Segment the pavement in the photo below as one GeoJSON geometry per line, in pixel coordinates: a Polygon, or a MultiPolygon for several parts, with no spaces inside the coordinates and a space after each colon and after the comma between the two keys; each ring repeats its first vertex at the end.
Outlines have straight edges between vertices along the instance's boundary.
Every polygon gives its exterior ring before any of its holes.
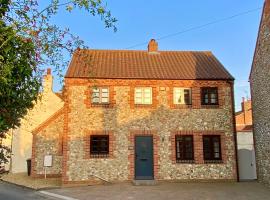
{"type": "Polygon", "coordinates": [[[59,200],[58,198],[54,198],[50,196],[46,195],[34,190],[26,188],[27,187],[22,187],[12,184],[7,183],[2,181],[0,181],[0,200],[32,200],[30,199],[37,200],[54,200],[58,199],[59,200]]]}
{"type": "Polygon", "coordinates": [[[151,199],[160,200],[208,200],[270,200],[270,188],[256,182],[246,182],[236,183],[232,182],[222,183],[172,183],[164,182],[154,186],[134,186],[130,183],[125,183],[105,185],[91,186],[46,190],[47,192],[67,197],[71,199],[88,200],[88,199],[95,200],[153,200],[151,199]]]}
{"type": "Polygon", "coordinates": [[[102,185],[67,188],[51,189],[43,190],[39,191],[23,187],[0,181],[0,200],[29,200],[33,199],[38,200],[90,200],[153,200],[151,199],[160,200],[229,200],[270,200],[270,188],[256,182],[248,182],[234,183],[230,182],[226,183],[178,183],[160,182],[156,185],[152,186],[135,186],[130,183],[122,183],[102,185]]]}

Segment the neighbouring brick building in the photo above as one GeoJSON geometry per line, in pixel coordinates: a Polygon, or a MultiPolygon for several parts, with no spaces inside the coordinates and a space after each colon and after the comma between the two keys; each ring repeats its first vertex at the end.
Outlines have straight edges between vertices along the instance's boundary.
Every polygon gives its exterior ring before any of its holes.
{"type": "Polygon", "coordinates": [[[257,41],[250,77],[251,89],[252,104],[253,110],[253,118],[254,132],[256,153],[257,169],[258,180],[269,185],[270,185],[270,0],[266,0],[264,6],[257,41]]]}
{"type": "Polygon", "coordinates": [[[53,166],[47,169],[49,176],[61,176],[64,184],[85,184],[102,179],[110,181],[122,181],[138,179],[173,180],[228,180],[233,181],[237,180],[234,115],[233,87],[234,79],[211,52],[179,51],[159,51],[155,40],[151,40],[148,46],[148,51],[114,50],[77,50],[74,54],[64,80],[65,88],[64,92],[65,106],[33,131],[32,176],[37,177],[43,175],[43,157],[47,154],[53,155],[53,166]]]}

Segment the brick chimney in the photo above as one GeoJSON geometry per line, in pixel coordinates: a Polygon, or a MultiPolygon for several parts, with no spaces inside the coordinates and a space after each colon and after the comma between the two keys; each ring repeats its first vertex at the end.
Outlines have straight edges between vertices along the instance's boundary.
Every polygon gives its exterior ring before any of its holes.
{"type": "Polygon", "coordinates": [[[151,39],[149,43],[148,44],[148,52],[151,53],[157,53],[158,51],[158,43],[154,40],[156,39],[151,39]]]}
{"type": "Polygon", "coordinates": [[[244,115],[244,123],[247,125],[252,125],[252,113],[251,100],[249,99],[246,100],[243,96],[241,105],[242,107],[242,111],[244,115]]]}
{"type": "Polygon", "coordinates": [[[47,72],[45,76],[44,74],[44,79],[43,86],[44,92],[48,92],[52,91],[53,82],[53,78],[51,72],[51,68],[47,68],[47,72]]]}

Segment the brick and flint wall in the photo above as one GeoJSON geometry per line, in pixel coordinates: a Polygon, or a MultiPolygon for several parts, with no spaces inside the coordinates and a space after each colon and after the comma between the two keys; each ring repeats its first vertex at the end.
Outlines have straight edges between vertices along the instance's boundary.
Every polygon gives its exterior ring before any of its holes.
{"type": "Polygon", "coordinates": [[[52,155],[52,167],[47,167],[46,170],[47,177],[61,177],[62,173],[62,168],[63,162],[62,158],[63,150],[63,146],[62,142],[64,123],[64,116],[63,109],[61,109],[58,111],[47,120],[41,124],[38,128],[33,131],[32,159],[31,176],[34,177],[44,177],[45,170],[44,165],[44,155],[52,155]]]}
{"type": "Polygon", "coordinates": [[[251,90],[253,118],[254,134],[256,155],[257,171],[258,180],[263,183],[270,185],[270,47],[270,0],[266,0],[262,16],[260,28],[258,36],[256,48],[254,56],[250,79],[251,86],[251,90]]]}
{"type": "Polygon", "coordinates": [[[135,135],[153,135],[154,161],[154,175],[157,180],[211,180],[215,179],[222,180],[236,180],[237,176],[236,169],[234,135],[234,123],[232,95],[232,90],[233,82],[225,81],[200,81],[146,80],[102,79],[91,80],[87,79],[65,78],[65,95],[63,145],[63,166],[62,177],[63,183],[85,183],[91,181],[96,176],[112,181],[121,181],[134,179],[134,139],[135,135]],[[175,150],[174,139],[176,134],[190,134],[194,135],[195,162],[190,164],[178,163],[175,162],[175,150]],[[202,135],[217,134],[221,135],[222,157],[222,163],[204,163],[202,145],[202,135]],[[91,134],[109,134],[110,142],[109,156],[105,158],[94,158],[89,156],[89,142],[91,134]],[[91,90],[93,86],[108,86],[110,89],[110,105],[105,107],[95,106],[91,105],[91,90]],[[172,95],[173,87],[192,87],[192,106],[184,107],[174,106],[172,95]],[[212,87],[218,87],[219,99],[219,106],[201,106],[200,87],[212,87]],[[152,91],[153,95],[152,100],[153,104],[149,106],[136,106],[134,103],[134,87],[152,87],[152,91]]]}

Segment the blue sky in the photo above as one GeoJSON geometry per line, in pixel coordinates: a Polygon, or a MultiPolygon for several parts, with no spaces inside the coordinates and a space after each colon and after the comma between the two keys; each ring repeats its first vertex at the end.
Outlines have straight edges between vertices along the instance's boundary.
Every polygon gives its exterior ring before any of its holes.
{"type": "MultiPolygon", "coordinates": [[[[90,48],[99,49],[124,49],[137,44],[147,42],[152,38],[160,38],[160,37],[231,16],[249,10],[258,8],[263,6],[263,0],[226,0],[221,1],[211,0],[197,1],[199,0],[173,0],[169,1],[153,0],[136,0],[131,1],[107,0],[107,4],[112,13],[118,20],[117,25],[118,30],[115,34],[112,29],[105,29],[99,17],[93,17],[82,11],[76,10],[70,14],[62,10],[54,19],[57,24],[63,27],[69,27],[71,31],[82,38],[90,48]]],[[[207,50],[212,51],[215,55],[236,79],[235,84],[235,90],[236,110],[240,109],[241,98],[250,95],[248,79],[255,47],[259,24],[262,9],[256,11],[233,19],[192,31],[177,35],[158,41],[160,50],[207,50]]],[[[54,89],[56,91],[62,88],[60,83],[56,79],[54,89]]],[[[146,50],[146,45],[134,47],[134,49],[146,50]]]]}

